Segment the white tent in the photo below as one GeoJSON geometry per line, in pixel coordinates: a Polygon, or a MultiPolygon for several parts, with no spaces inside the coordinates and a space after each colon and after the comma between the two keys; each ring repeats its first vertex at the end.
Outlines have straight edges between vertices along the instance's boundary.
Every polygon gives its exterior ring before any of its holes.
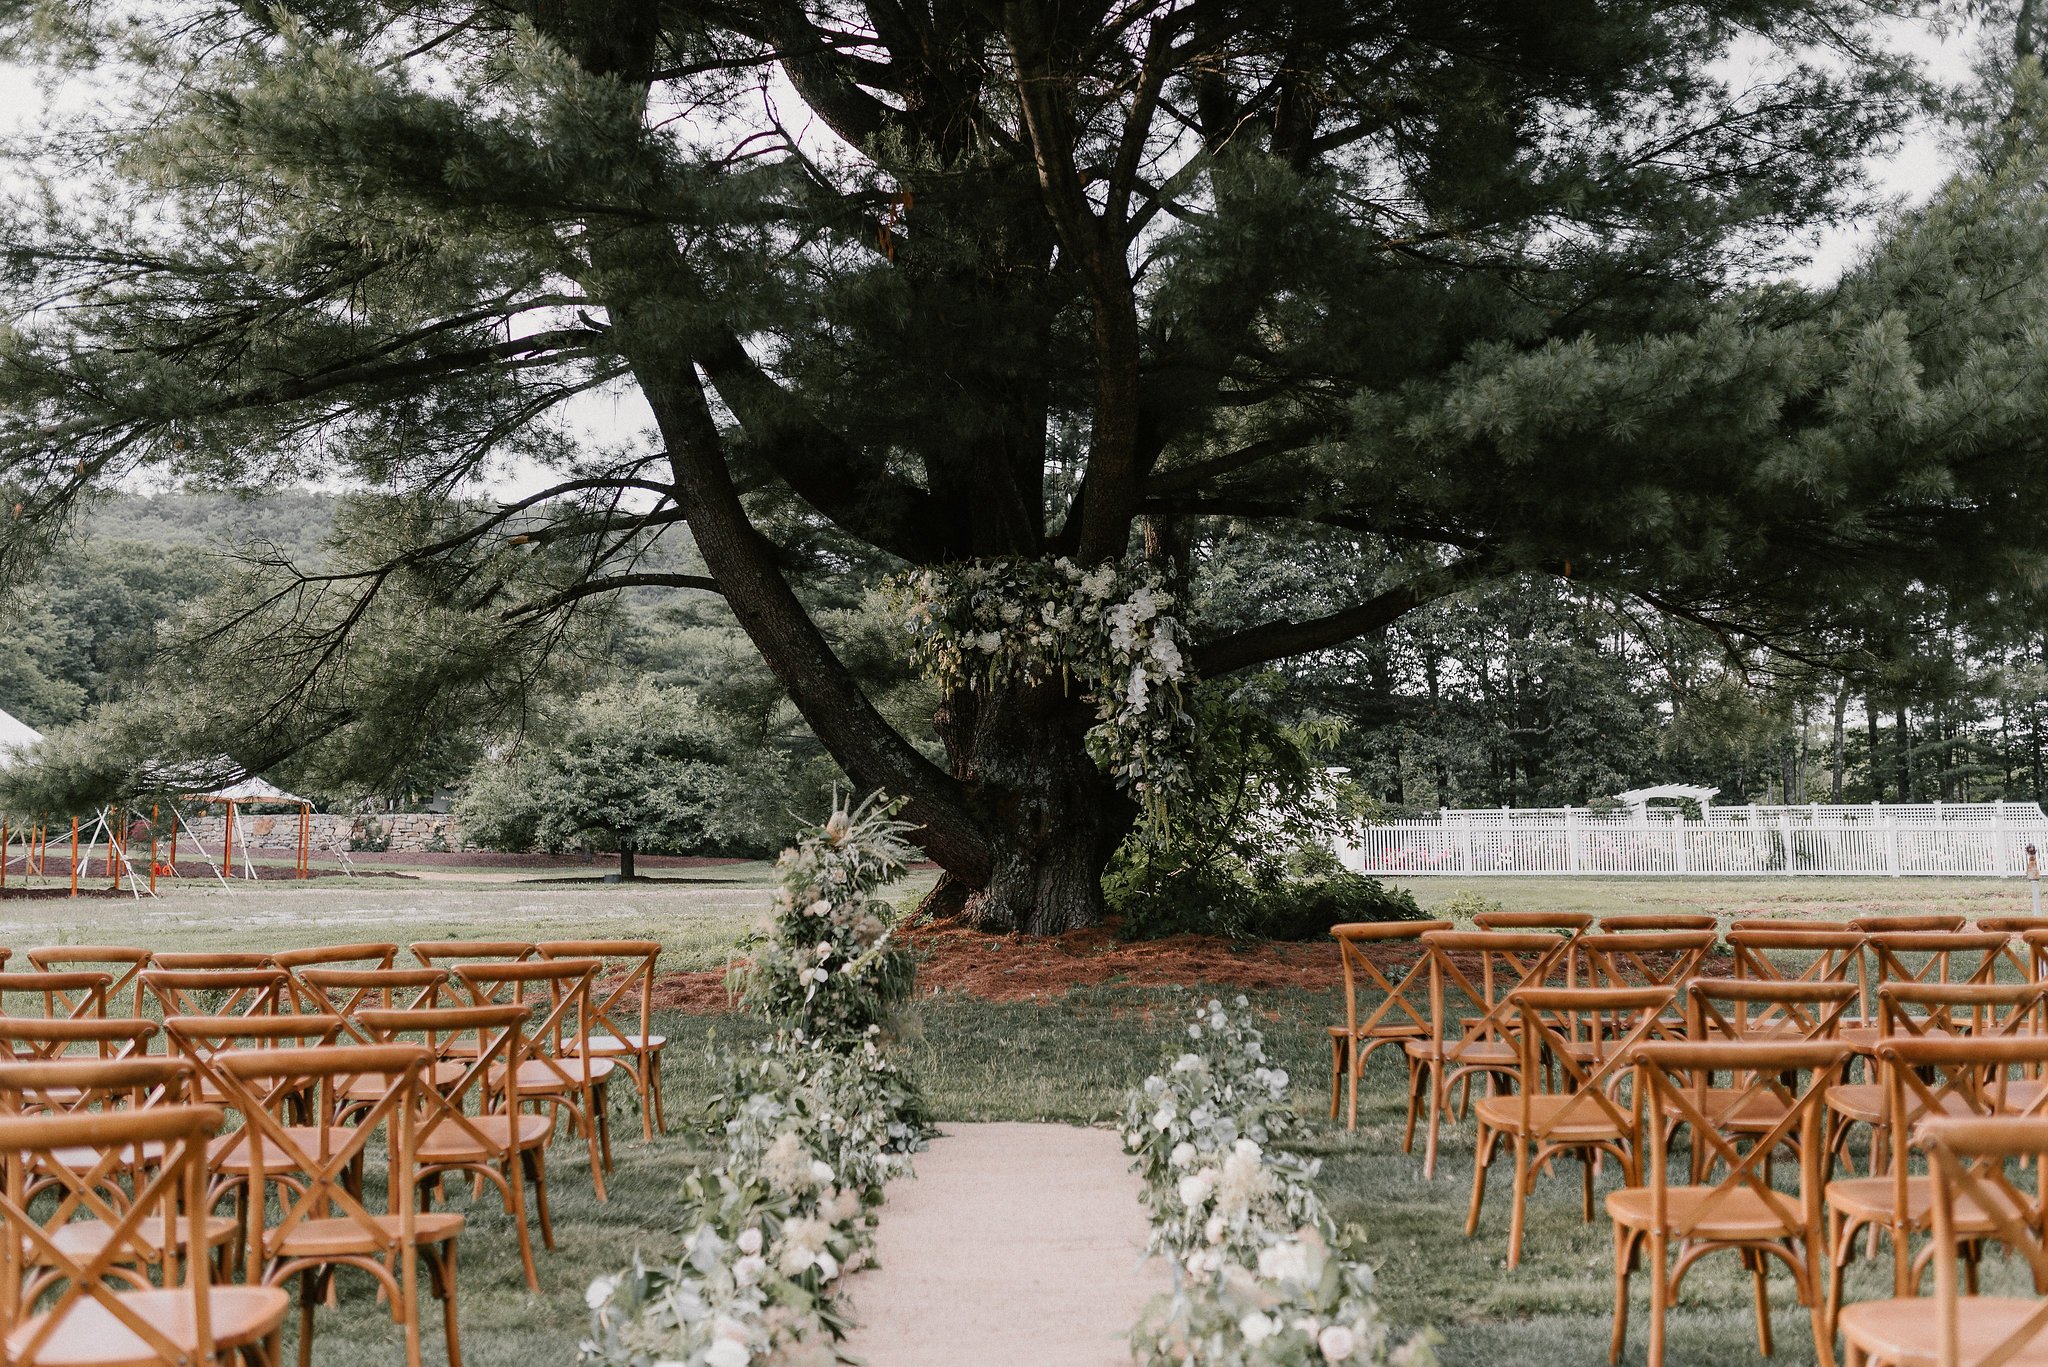
{"type": "Polygon", "coordinates": [[[30,749],[44,739],[44,735],[0,709],[0,768],[9,767],[14,758],[30,749]]]}
{"type": "Polygon", "coordinates": [[[306,805],[308,800],[287,792],[261,778],[252,775],[238,782],[203,793],[194,793],[189,795],[193,800],[212,802],[234,801],[238,803],[270,802],[306,805]]]}

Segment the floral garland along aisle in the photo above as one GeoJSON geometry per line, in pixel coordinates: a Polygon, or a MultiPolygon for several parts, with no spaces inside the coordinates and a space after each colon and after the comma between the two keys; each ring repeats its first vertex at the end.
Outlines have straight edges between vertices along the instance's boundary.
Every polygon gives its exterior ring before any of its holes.
{"type": "Polygon", "coordinates": [[[1328,1363],[1431,1367],[1436,1360],[1428,1333],[1394,1348],[1372,1298],[1373,1270],[1354,1256],[1355,1231],[1339,1234],[1311,1185],[1319,1165],[1279,1147],[1301,1124],[1287,1100],[1288,1073],[1267,1063],[1262,1034],[1250,1024],[1243,996],[1233,1003],[1244,1018],[1233,1018],[1216,1000],[1197,1010],[1187,1028],[1191,1046],[1130,1094],[1123,1128],[1153,1227],[1149,1250],[1173,1261],[1176,1289],[1157,1299],[1131,1333],[1135,1360],[1145,1367],[1304,1367],[1328,1363]]]}
{"type": "Polygon", "coordinates": [[[635,1259],[630,1269],[592,1282],[587,1292],[593,1324],[578,1362],[595,1367],[832,1367],[848,1320],[836,1294],[842,1277],[868,1257],[884,1181],[902,1171],[931,1134],[919,1092],[881,1049],[882,1020],[910,993],[909,954],[890,942],[895,909],[873,894],[915,856],[892,805],[876,794],[852,810],[842,809],[780,858],[773,914],[741,979],[743,1001],[778,1026],[777,1035],[751,1056],[729,1059],[729,1083],[712,1105],[720,1155],[682,1181],[681,1250],[668,1260],[635,1259]]]}
{"type": "Polygon", "coordinates": [[[1188,787],[1193,720],[1182,705],[1188,640],[1164,571],[1153,564],[1106,562],[1088,571],[1063,556],[1053,560],[1009,558],[919,569],[892,580],[886,590],[913,639],[913,658],[929,679],[947,689],[968,689],[1012,673],[1039,680],[1075,681],[1096,707],[1097,721],[1086,737],[1091,758],[1139,800],[1143,813],[1142,834],[1162,833],[1170,803],[1188,787]]]}

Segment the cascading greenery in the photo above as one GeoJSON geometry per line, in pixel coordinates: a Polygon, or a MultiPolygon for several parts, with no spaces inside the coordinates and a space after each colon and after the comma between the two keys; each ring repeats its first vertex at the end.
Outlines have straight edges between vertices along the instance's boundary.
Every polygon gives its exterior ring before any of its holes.
{"type": "Polygon", "coordinates": [[[1394,1347],[1374,1303],[1372,1269],[1355,1254],[1356,1230],[1338,1231],[1312,1186],[1318,1164],[1282,1148],[1300,1122],[1287,1100],[1288,1073],[1268,1061],[1260,1031],[1213,1000],[1192,1014],[1188,1048],[1129,1095],[1123,1129],[1152,1222],[1150,1250],[1171,1260],[1175,1289],[1155,1301],[1132,1332],[1133,1356],[1144,1367],[1303,1367],[1330,1362],[1425,1367],[1435,1362],[1430,1335],[1394,1347]]]}
{"type": "Polygon", "coordinates": [[[727,1085],[711,1106],[719,1156],[685,1176],[680,1190],[682,1247],[662,1258],[637,1255],[629,1269],[593,1282],[587,1294],[593,1325],[578,1358],[587,1367],[742,1367],[758,1361],[784,1367],[831,1367],[848,1322],[835,1296],[840,1277],[867,1257],[885,1180],[906,1168],[931,1133],[919,1092],[883,1049],[884,1020],[910,993],[910,959],[890,942],[895,913],[874,891],[900,874],[914,853],[893,805],[878,794],[851,808],[842,808],[783,855],[771,922],[740,975],[743,1000],[781,1028],[756,1054],[731,1059],[727,1085]]]}

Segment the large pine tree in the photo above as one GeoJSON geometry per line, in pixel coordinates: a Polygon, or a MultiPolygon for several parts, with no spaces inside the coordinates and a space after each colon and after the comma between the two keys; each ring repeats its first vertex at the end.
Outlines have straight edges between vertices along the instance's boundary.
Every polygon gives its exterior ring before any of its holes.
{"type": "Polygon", "coordinates": [[[143,469],[239,487],[354,480],[411,500],[273,610],[325,614],[262,674],[285,718],[401,583],[489,626],[457,654],[542,649],[578,607],[630,586],[718,593],[851,778],[900,794],[954,896],[990,925],[1054,931],[1100,915],[1099,873],[1136,807],[1083,746],[1095,709],[1059,679],[989,670],[952,688],[936,720],[945,762],[931,760],[869,701],[791,585],[791,567],[848,546],[903,567],[1065,556],[1084,566],[1148,558],[1195,591],[1229,528],[1312,535],[1328,575],[1283,600],[1235,594],[1197,628],[1190,675],[1215,678],[1360,637],[1466,585],[1533,572],[1567,575],[1740,641],[1821,642],[1908,587],[2012,594],[2042,568],[2043,200],[2030,64],[1957,185],[1836,286],[1803,289],[1786,274],[1814,229],[1874,209],[1862,168],[1897,138],[1926,90],[1887,49],[1885,0],[1038,0],[311,0],[299,5],[20,0],[1,8],[15,52],[86,88],[123,88],[118,106],[27,147],[47,193],[9,192],[0,363],[0,478],[13,513],[0,555],[16,571],[53,540],[81,498],[143,469]],[[656,436],[615,450],[579,446],[557,419],[576,395],[630,385],[651,407],[656,436]],[[511,455],[558,472],[546,491],[500,505],[467,494],[511,455]],[[707,575],[640,567],[646,532],[685,523],[707,575]]]}

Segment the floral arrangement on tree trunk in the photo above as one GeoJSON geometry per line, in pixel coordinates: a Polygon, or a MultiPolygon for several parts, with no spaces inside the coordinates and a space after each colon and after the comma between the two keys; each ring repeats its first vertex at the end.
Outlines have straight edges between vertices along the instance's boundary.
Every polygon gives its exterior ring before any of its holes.
{"type": "Polygon", "coordinates": [[[605,1367],[827,1367],[844,1360],[837,1346],[848,1324],[835,1292],[841,1277],[868,1256],[884,1182],[906,1167],[931,1134],[919,1092],[886,1055],[880,1039],[884,1020],[910,994],[911,960],[891,939],[895,910],[873,892],[900,873],[914,854],[892,805],[876,794],[851,810],[843,808],[781,858],[773,911],[740,975],[743,1000],[779,1027],[775,1037],[751,1055],[730,1059],[728,1083],[711,1108],[720,1154],[681,1183],[681,1250],[665,1260],[636,1257],[630,1269],[594,1281],[586,1293],[593,1321],[578,1362],[605,1367]]]}
{"type": "Polygon", "coordinates": [[[1188,787],[1193,720],[1182,704],[1187,639],[1165,573],[1155,564],[1107,562],[1087,570],[1064,557],[1051,560],[1007,558],[920,569],[894,579],[887,588],[913,639],[913,658],[927,676],[946,689],[973,689],[1006,677],[1076,684],[1095,705],[1098,719],[1086,737],[1091,758],[1140,801],[1149,830],[1162,830],[1170,802],[1188,787]]]}
{"type": "Polygon", "coordinates": [[[1172,1260],[1176,1289],[1155,1301],[1131,1334],[1135,1359],[1146,1367],[1299,1367],[1335,1363],[1428,1367],[1436,1361],[1427,1334],[1394,1349],[1372,1298],[1373,1270],[1353,1255],[1354,1233],[1339,1234],[1311,1185],[1318,1165],[1280,1147],[1301,1124],[1286,1098],[1289,1074],[1268,1062],[1260,1032],[1212,999],[1187,1025],[1190,1044],[1163,1073],[1149,1077],[1129,1098],[1123,1129],[1152,1222],[1151,1251],[1172,1260]]]}

